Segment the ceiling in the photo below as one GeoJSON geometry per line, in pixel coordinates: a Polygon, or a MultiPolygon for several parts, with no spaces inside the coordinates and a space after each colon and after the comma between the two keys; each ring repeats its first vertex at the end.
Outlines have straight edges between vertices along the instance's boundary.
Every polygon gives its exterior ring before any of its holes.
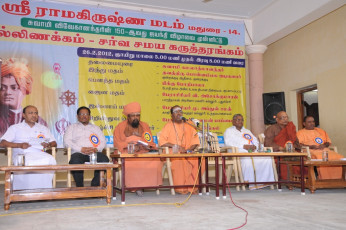
{"type": "Polygon", "coordinates": [[[344,5],[346,0],[125,0],[121,1],[117,0],[49,0],[52,2],[59,2],[72,3],[82,5],[90,5],[102,7],[133,10],[183,16],[188,17],[207,18],[221,20],[243,20],[247,28],[246,45],[257,44],[264,45],[268,45],[282,38],[319,18],[344,5]]]}

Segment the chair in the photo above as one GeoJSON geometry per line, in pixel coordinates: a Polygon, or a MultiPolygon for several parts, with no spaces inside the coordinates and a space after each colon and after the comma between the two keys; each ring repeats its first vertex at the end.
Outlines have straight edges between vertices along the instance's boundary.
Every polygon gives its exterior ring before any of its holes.
{"type": "MultiPolygon", "coordinates": [[[[231,150],[231,152],[237,152],[237,148],[233,147],[220,147],[219,144],[218,138],[216,133],[210,133],[206,136],[205,143],[208,143],[208,152],[216,153],[225,152],[231,150]]],[[[234,170],[235,180],[238,184],[239,183],[239,179],[241,183],[245,182],[239,178],[239,171],[238,163],[237,161],[238,157],[227,157],[225,163],[227,169],[226,170],[226,178],[229,180],[225,182],[229,182],[234,170]]],[[[208,165],[215,165],[215,158],[213,157],[208,157],[208,165]]],[[[222,165],[222,161],[223,160],[219,159],[219,166],[221,169],[222,165]]],[[[221,181],[222,178],[222,170],[219,170],[220,174],[219,177],[221,181]]],[[[205,173],[202,178],[202,182],[205,183],[205,173]]],[[[240,191],[240,186],[238,185],[236,187],[237,191],[240,191]]],[[[200,135],[200,141],[202,144],[202,138],[200,135]]],[[[245,186],[243,184],[243,190],[245,190],[245,186]]],[[[205,188],[202,190],[205,191],[205,188]]]]}
{"type": "MultiPolygon", "coordinates": [[[[278,180],[278,176],[277,169],[274,157],[270,157],[272,158],[272,165],[274,177],[275,182],[279,181],[278,180]]],[[[263,144],[264,146],[264,141],[265,137],[264,133],[260,133],[258,136],[258,141],[259,139],[260,144],[263,144]]],[[[262,149],[266,152],[273,152],[273,147],[265,147],[262,149]]],[[[271,189],[274,189],[274,187],[275,186],[271,185],[271,189]]],[[[278,188],[278,184],[276,184],[277,190],[278,188]]]]}
{"type": "MultiPolygon", "coordinates": [[[[13,165],[12,156],[12,149],[13,148],[9,147],[7,149],[7,165],[9,166],[13,165]]],[[[56,158],[56,147],[51,147],[51,153],[50,153],[54,158],[55,160],[56,158]]],[[[53,188],[56,188],[56,173],[54,173],[52,185],[53,185],[53,188]]]]}
{"type": "MultiPolygon", "coordinates": [[[[67,187],[72,187],[72,175],[70,169],[67,173],[67,187]]],[[[67,163],[68,165],[71,158],[71,148],[67,148],[67,163]]],[[[110,160],[110,148],[108,147],[102,151],[104,152],[102,153],[106,154],[106,155],[110,160]]]]}
{"type": "MultiPolygon", "coordinates": [[[[169,185],[172,186],[174,185],[173,179],[172,175],[171,164],[170,158],[166,158],[166,160],[163,165],[162,170],[162,178],[164,178],[165,172],[167,172],[169,181],[169,185]]],[[[166,152],[164,153],[169,154],[169,148],[167,147],[158,147],[159,151],[166,152]]],[[[175,191],[174,188],[171,188],[171,195],[175,195],[175,191]]],[[[157,138],[159,141],[160,132],[158,132],[157,134],[157,138]]],[[[160,194],[159,189],[156,190],[156,191],[158,195],[160,194]]]]}

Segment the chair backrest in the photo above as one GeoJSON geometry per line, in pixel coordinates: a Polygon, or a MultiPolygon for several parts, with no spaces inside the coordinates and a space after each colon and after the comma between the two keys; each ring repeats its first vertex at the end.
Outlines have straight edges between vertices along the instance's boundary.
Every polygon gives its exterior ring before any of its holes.
{"type": "Polygon", "coordinates": [[[302,148],[302,152],[306,152],[308,156],[307,155],[309,161],[311,158],[311,154],[308,146],[302,146],[301,150],[302,148]]]}
{"type": "MultiPolygon", "coordinates": [[[[12,154],[13,156],[12,152],[12,148],[10,147],[8,147],[7,150],[7,157],[8,157],[7,161],[7,165],[9,166],[13,165],[12,154]]],[[[56,158],[56,147],[52,147],[50,152],[49,152],[54,158],[55,160],[56,158]]]]}
{"type": "Polygon", "coordinates": [[[209,146],[210,153],[211,152],[216,153],[220,153],[220,148],[217,134],[215,133],[209,133],[206,138],[207,142],[207,143],[209,146]]]}
{"type": "Polygon", "coordinates": [[[201,148],[206,149],[206,147],[209,151],[207,152],[216,153],[220,153],[220,148],[217,134],[209,132],[209,133],[205,135],[204,140],[205,146],[203,147],[202,145],[203,141],[203,137],[201,133],[199,131],[198,136],[199,134],[200,146],[201,148]]]}
{"type": "Polygon", "coordinates": [[[329,146],[329,149],[334,151],[335,152],[339,153],[338,152],[337,147],[335,146],[329,146]]]}
{"type": "MultiPolygon", "coordinates": [[[[302,146],[302,151],[307,153],[308,156],[308,160],[311,160],[311,154],[308,146],[302,146]]],[[[337,152],[337,147],[335,146],[329,146],[329,149],[335,152],[337,152]]]]}
{"type": "Polygon", "coordinates": [[[265,136],[264,133],[260,133],[258,136],[258,139],[260,143],[264,143],[265,136]]]}

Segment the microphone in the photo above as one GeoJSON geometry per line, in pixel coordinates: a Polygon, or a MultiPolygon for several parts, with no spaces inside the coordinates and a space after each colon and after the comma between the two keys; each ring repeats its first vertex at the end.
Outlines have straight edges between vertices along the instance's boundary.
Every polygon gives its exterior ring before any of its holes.
{"type": "Polygon", "coordinates": [[[180,119],[184,121],[185,123],[187,119],[185,117],[181,116],[180,119]]]}
{"type": "Polygon", "coordinates": [[[196,119],[192,118],[190,120],[198,127],[199,127],[200,121],[196,119]]]}

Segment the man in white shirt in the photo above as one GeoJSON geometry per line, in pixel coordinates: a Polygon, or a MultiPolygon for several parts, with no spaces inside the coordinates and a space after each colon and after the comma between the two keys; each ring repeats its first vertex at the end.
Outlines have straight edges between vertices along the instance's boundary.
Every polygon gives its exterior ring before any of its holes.
{"type": "MultiPolygon", "coordinates": [[[[25,166],[42,165],[55,165],[56,162],[53,156],[44,152],[44,148],[55,147],[57,146],[55,139],[47,127],[37,123],[38,119],[38,111],[36,107],[30,105],[23,108],[23,113],[24,121],[20,123],[10,126],[4,135],[2,136],[0,145],[3,147],[9,147],[13,148],[13,153],[12,160],[15,166],[17,164],[18,159],[17,155],[21,153],[25,155],[25,166]]],[[[15,173],[13,181],[13,190],[41,188],[52,188],[53,173],[31,173],[15,173]]]]}
{"type": "MultiPolygon", "coordinates": [[[[269,157],[240,157],[241,164],[244,181],[248,181],[250,183],[249,187],[250,190],[265,187],[265,185],[258,185],[251,184],[251,182],[269,182],[274,181],[274,178],[272,164],[272,159],[269,157]]],[[[233,126],[229,128],[225,131],[224,136],[225,146],[232,146],[237,147],[239,152],[255,152],[259,144],[257,138],[253,135],[251,131],[243,127],[243,122],[244,120],[242,114],[234,114],[232,122],[233,126]]]]}
{"type": "MultiPolygon", "coordinates": [[[[90,154],[97,153],[97,162],[109,162],[108,157],[101,153],[104,148],[105,148],[106,144],[105,136],[104,135],[99,127],[95,125],[90,123],[90,109],[84,106],[77,109],[77,116],[78,122],[69,126],[68,127],[64,135],[64,143],[66,148],[71,148],[73,154],[71,156],[70,164],[83,164],[86,162],[90,162],[90,154]]],[[[72,171],[73,176],[77,187],[84,187],[84,171],[72,171]]],[[[94,174],[94,178],[92,179],[91,186],[100,186],[100,170],[95,170],[94,174]]]]}

